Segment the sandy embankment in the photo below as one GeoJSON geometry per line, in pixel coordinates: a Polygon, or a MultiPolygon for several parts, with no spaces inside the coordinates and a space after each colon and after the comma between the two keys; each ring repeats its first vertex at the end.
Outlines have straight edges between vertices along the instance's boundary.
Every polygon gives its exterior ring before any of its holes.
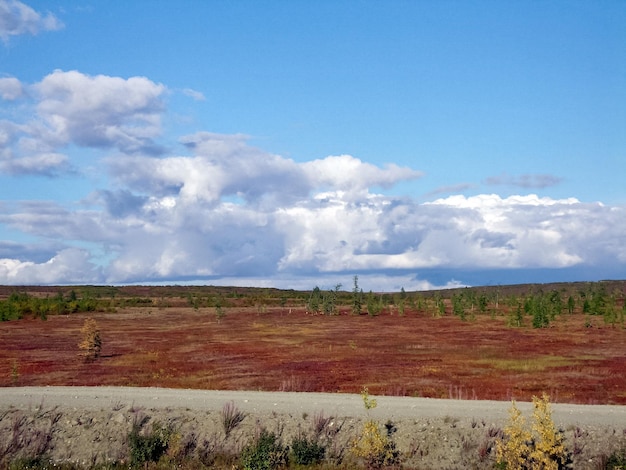
{"type": "MultiPolygon", "coordinates": [[[[197,441],[220,442],[234,449],[238,448],[254,435],[260,425],[272,431],[281,431],[286,445],[297,432],[311,432],[315,415],[321,413],[330,418],[329,426],[339,431],[333,435],[335,451],[346,450],[348,443],[368,416],[360,396],[347,394],[231,391],[211,391],[116,387],[16,387],[0,389],[0,435],[5,441],[17,416],[26,417],[31,427],[46,426],[55,418],[51,456],[56,459],[66,459],[86,463],[94,460],[119,459],[127,455],[126,438],[134,419],[141,415],[174,427],[184,436],[194,432],[197,441]],[[224,438],[220,415],[223,405],[230,401],[247,414],[246,419],[228,439],[224,438]]],[[[490,457],[480,460],[492,441],[493,431],[504,427],[508,419],[509,402],[448,400],[402,397],[376,397],[378,405],[369,415],[383,424],[390,420],[397,428],[394,438],[405,459],[406,466],[414,468],[489,468],[490,457]]],[[[601,457],[617,449],[626,448],[626,406],[552,404],[555,424],[565,431],[569,449],[575,450],[575,468],[594,468],[601,457]]],[[[519,407],[530,422],[532,408],[529,403],[518,403],[519,407]]]]}

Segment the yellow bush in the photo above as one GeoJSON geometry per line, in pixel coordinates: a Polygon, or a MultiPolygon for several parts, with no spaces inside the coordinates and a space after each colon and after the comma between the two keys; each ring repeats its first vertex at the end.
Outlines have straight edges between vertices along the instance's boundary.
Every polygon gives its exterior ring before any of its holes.
{"type": "Polygon", "coordinates": [[[360,434],[352,443],[352,452],[354,456],[364,459],[368,468],[372,469],[393,466],[399,464],[399,453],[396,449],[395,444],[389,437],[381,433],[380,428],[377,422],[371,419],[366,421],[360,434]]]}
{"type": "Polygon", "coordinates": [[[532,433],[526,429],[525,420],[514,401],[510,410],[510,421],[504,432],[505,438],[496,442],[496,453],[497,463],[508,470],[556,470],[568,468],[570,461],[570,455],[565,447],[562,433],[557,430],[552,418],[549,397],[544,393],[541,398],[533,397],[532,401],[534,409],[533,416],[532,433]]]}
{"type": "Polygon", "coordinates": [[[508,425],[504,431],[506,440],[499,440],[496,444],[496,456],[498,464],[505,464],[507,469],[513,470],[524,469],[531,451],[530,447],[531,437],[531,433],[525,429],[525,419],[516,405],[514,400],[510,409],[510,420],[508,425]]]}
{"type": "Polygon", "coordinates": [[[563,442],[563,434],[557,430],[552,419],[549,398],[544,392],[541,398],[533,397],[533,404],[534,408],[533,417],[534,422],[532,427],[536,440],[533,451],[531,453],[531,460],[537,465],[533,468],[549,470],[557,470],[568,461],[568,455],[563,442]]]}
{"type": "MultiPolygon", "coordinates": [[[[400,454],[394,442],[388,435],[381,432],[379,424],[374,419],[368,419],[364,424],[363,429],[359,435],[353,440],[351,448],[352,454],[356,457],[364,460],[368,469],[374,469],[394,467],[399,466],[400,462],[400,454]]],[[[376,400],[369,397],[368,389],[364,388],[361,393],[364,405],[369,415],[369,410],[374,409],[377,405],[376,400]]]]}

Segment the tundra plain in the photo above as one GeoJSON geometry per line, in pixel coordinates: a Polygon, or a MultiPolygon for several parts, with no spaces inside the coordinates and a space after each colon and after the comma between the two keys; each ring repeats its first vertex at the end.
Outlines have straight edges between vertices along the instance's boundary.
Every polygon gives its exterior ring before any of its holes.
{"type": "MultiPolygon", "coordinates": [[[[313,309],[311,292],[205,287],[26,287],[18,289],[22,299],[58,299],[59,312],[27,313],[19,319],[0,323],[0,385],[34,396],[3,405],[0,432],[10,434],[13,421],[21,416],[35,427],[58,416],[49,455],[56,460],[85,464],[98,461],[123,461],[127,456],[127,434],[138,417],[175,427],[179,432],[238,449],[262,427],[279,431],[286,441],[312,427],[316,416],[323,413],[341,428],[334,443],[344,453],[368,414],[366,410],[343,412],[333,404],[345,399],[359,404],[358,393],[366,387],[382,406],[372,414],[381,424],[390,419],[397,431],[394,437],[403,456],[404,468],[493,468],[495,437],[504,428],[510,400],[517,400],[528,416],[530,398],[548,393],[577,468],[601,468],[608,455],[626,448],[626,429],[620,411],[626,402],[626,359],[624,319],[625,282],[499,287],[424,293],[364,294],[361,315],[354,314],[353,293],[322,291],[320,299],[333,296],[332,310],[325,315],[322,302],[313,309]],[[185,398],[192,390],[213,392],[245,410],[248,416],[234,437],[220,436],[220,404],[201,410],[185,405],[185,398]],[[119,387],[121,398],[86,407],[68,391],[68,402],[61,405],[45,397],[53,392],[46,386],[95,387],[94,396],[119,387]],[[321,392],[325,394],[281,393],[295,402],[295,409],[251,409],[253,397],[241,398],[248,392],[321,392]],[[81,331],[86,319],[96,319],[103,345],[98,358],[87,360],[80,354],[81,331]],[[555,299],[557,292],[561,309],[538,324],[527,300],[555,299]],[[389,400],[426,399],[407,413],[387,411],[389,400]],[[162,406],[149,398],[164,392],[182,397],[180,406],[162,406]],[[587,405],[579,415],[564,414],[567,404],[587,405]],[[471,405],[473,400],[495,400],[499,405],[471,405]],[[302,400],[321,400],[325,403],[302,405],[302,400]],[[143,398],[135,400],[129,390],[137,389],[143,398]],[[89,311],[81,311],[78,305],[90,305],[89,311]],[[610,418],[598,421],[603,413],[610,418]]],[[[8,299],[17,289],[0,288],[0,298],[8,299]]]]}

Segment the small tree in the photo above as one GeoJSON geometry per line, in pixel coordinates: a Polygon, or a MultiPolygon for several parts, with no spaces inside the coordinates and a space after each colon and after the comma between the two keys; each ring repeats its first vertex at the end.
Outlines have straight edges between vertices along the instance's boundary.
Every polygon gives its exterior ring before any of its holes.
{"type": "Polygon", "coordinates": [[[533,397],[533,419],[532,432],[527,430],[524,418],[513,402],[510,412],[510,421],[504,432],[505,438],[496,443],[496,457],[499,465],[508,470],[525,470],[529,469],[554,470],[561,470],[570,468],[571,456],[564,444],[563,433],[557,429],[552,419],[549,398],[545,393],[541,398],[533,397]]]}
{"type": "Polygon", "coordinates": [[[536,438],[533,450],[530,455],[531,460],[537,463],[537,468],[549,470],[556,470],[568,468],[570,463],[570,455],[565,447],[563,433],[557,429],[553,421],[549,398],[545,392],[541,398],[533,397],[533,404],[534,408],[533,417],[534,422],[532,428],[536,438]]]}
{"type": "Polygon", "coordinates": [[[499,440],[496,444],[496,454],[497,462],[505,466],[502,468],[513,469],[523,469],[529,457],[531,450],[530,446],[531,438],[531,433],[526,430],[525,419],[513,400],[510,410],[510,421],[504,432],[506,440],[499,440]]]}
{"type": "MultiPolygon", "coordinates": [[[[362,430],[352,442],[351,449],[353,455],[364,460],[367,469],[399,468],[401,463],[401,456],[390,434],[396,429],[392,426],[387,426],[387,433],[383,434],[378,423],[373,418],[368,418],[364,424],[362,430]]],[[[377,406],[377,401],[369,396],[368,388],[364,387],[361,394],[363,400],[364,406],[368,413],[377,406]]]]}
{"type": "Polygon", "coordinates": [[[79,349],[81,349],[81,355],[87,360],[93,360],[99,357],[102,345],[99,328],[96,321],[92,318],[85,319],[85,321],[81,330],[82,341],[78,345],[79,349]]]}
{"type": "Polygon", "coordinates": [[[356,274],[354,277],[354,286],[352,292],[352,314],[356,315],[360,315],[362,312],[362,296],[363,298],[362,290],[359,289],[358,282],[358,277],[356,274]]]}
{"type": "Polygon", "coordinates": [[[311,294],[309,300],[307,304],[307,312],[312,313],[320,313],[320,306],[322,302],[322,294],[320,288],[316,285],[311,294]]]}

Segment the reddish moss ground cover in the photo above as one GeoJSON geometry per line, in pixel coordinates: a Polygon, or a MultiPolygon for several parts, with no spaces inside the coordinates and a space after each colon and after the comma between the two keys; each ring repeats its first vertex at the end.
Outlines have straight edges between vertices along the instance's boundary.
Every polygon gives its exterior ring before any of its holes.
{"type": "Polygon", "coordinates": [[[554,402],[626,404],[626,330],[620,325],[606,325],[600,317],[587,317],[581,314],[562,314],[547,328],[533,329],[527,316],[523,328],[508,327],[506,315],[479,315],[465,322],[449,313],[439,319],[424,311],[407,310],[403,316],[387,311],[376,317],[350,315],[347,311],[335,316],[307,315],[303,309],[274,307],[230,307],[225,309],[225,316],[218,321],[214,308],[193,309],[182,305],[160,308],[154,306],[120,308],[114,313],[99,312],[51,316],[45,321],[31,318],[0,323],[0,386],[23,385],[105,385],[189,388],[343,392],[359,392],[365,385],[374,394],[473,399],[524,400],[547,391],[554,402]],[[103,356],[92,362],[86,362],[79,357],[80,328],[87,317],[95,318],[101,330],[103,356]]]}

